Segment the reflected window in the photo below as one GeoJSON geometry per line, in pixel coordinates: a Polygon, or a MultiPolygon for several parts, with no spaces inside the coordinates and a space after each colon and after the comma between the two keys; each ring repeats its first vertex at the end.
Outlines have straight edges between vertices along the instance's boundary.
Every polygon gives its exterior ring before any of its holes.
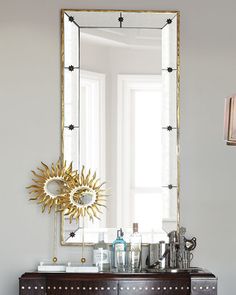
{"type": "MultiPolygon", "coordinates": [[[[162,79],[161,75],[119,75],[118,82],[118,109],[122,109],[118,118],[118,158],[117,162],[118,168],[118,179],[117,183],[123,183],[123,186],[118,187],[117,200],[117,223],[126,228],[130,226],[134,220],[140,224],[140,229],[144,240],[155,240],[155,236],[165,236],[162,223],[164,219],[169,217],[169,210],[162,210],[169,207],[169,199],[164,197],[162,185],[163,169],[170,169],[165,164],[168,159],[164,159],[162,151],[165,143],[162,134],[163,118],[165,117],[163,104],[162,79]],[[121,203],[119,198],[123,198],[121,203]]],[[[169,157],[169,153],[165,153],[165,157],[169,157]]]]}

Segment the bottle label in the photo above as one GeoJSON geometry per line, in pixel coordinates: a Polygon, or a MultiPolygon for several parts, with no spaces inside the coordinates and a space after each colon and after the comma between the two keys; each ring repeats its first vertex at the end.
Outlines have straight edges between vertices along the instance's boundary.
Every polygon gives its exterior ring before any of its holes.
{"type": "Polygon", "coordinates": [[[122,243],[119,243],[115,244],[115,251],[124,251],[125,245],[122,243]]]}
{"type": "Polygon", "coordinates": [[[99,265],[107,263],[109,263],[109,250],[103,249],[104,248],[100,248],[93,251],[93,261],[94,265],[99,265]]]}

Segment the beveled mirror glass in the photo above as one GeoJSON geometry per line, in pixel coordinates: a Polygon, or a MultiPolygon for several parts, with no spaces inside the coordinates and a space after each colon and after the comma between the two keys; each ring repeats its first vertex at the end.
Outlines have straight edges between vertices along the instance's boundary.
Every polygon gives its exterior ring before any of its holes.
{"type": "MultiPolygon", "coordinates": [[[[106,187],[110,192],[106,202],[107,209],[103,210],[101,220],[90,221],[85,218],[85,243],[97,242],[99,232],[104,232],[106,242],[112,242],[115,238],[116,229],[122,227],[125,233],[131,233],[132,222],[138,222],[144,244],[167,239],[166,232],[177,229],[179,225],[179,161],[178,157],[179,149],[179,12],[173,11],[106,11],[62,10],[62,155],[68,163],[73,161],[74,168],[80,170],[83,165],[92,172],[96,171],[98,177],[107,182],[106,187]]],[[[74,220],[70,223],[68,218],[62,215],[61,234],[61,241],[63,245],[77,244],[82,242],[81,223],[74,220]]]]}

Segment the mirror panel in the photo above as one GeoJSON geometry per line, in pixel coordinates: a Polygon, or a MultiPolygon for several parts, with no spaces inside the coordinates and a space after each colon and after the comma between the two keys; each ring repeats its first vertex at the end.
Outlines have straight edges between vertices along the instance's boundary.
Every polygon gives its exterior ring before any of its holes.
{"type": "MultiPolygon", "coordinates": [[[[64,33],[67,21],[74,25],[79,32],[78,38],[73,39],[75,51],[79,52],[79,66],[70,71],[63,62],[63,102],[64,122],[62,147],[64,159],[68,162],[73,161],[74,168],[80,170],[82,165],[94,172],[103,180],[107,181],[106,187],[111,193],[106,202],[107,209],[103,209],[102,219],[91,222],[88,217],[84,219],[85,229],[84,240],[86,244],[97,242],[98,232],[105,232],[105,241],[110,242],[114,240],[117,227],[123,227],[125,234],[130,234],[133,221],[138,223],[144,242],[156,242],[167,239],[166,233],[179,227],[179,214],[178,151],[178,104],[179,82],[177,58],[178,48],[177,12],[129,12],[115,11],[111,12],[85,11],[63,11],[66,16],[64,20],[64,33]],[[73,16],[73,22],[69,21],[69,16],[73,16]]],[[[82,229],[81,219],[78,223],[62,215],[61,240],[64,245],[82,243],[82,229]]]]}
{"type": "Polygon", "coordinates": [[[127,28],[136,28],[153,29],[157,30],[158,29],[162,29],[166,24],[167,19],[172,19],[175,15],[176,14],[170,13],[163,13],[158,15],[154,12],[149,12],[148,14],[148,18],[146,13],[138,12],[122,12],[123,21],[122,26],[122,27],[127,28]]]}
{"type": "Polygon", "coordinates": [[[107,28],[105,27],[112,28],[119,27],[120,25],[119,21],[118,20],[120,16],[120,12],[117,11],[113,12],[111,11],[107,12],[99,11],[101,12],[95,11],[79,11],[81,12],[75,11],[68,11],[66,13],[74,18],[74,21],[81,29],[89,27],[90,28],[94,27],[97,28],[107,28]]]}
{"type": "Polygon", "coordinates": [[[79,69],[75,69],[72,71],[68,70],[70,69],[65,69],[64,72],[64,125],[65,127],[69,127],[71,125],[79,127],[79,92],[80,88],[79,87],[80,85],[79,81],[80,75],[79,69]]]}
{"type": "Polygon", "coordinates": [[[177,71],[172,71],[171,73],[166,70],[162,70],[162,91],[163,103],[162,120],[163,126],[168,126],[177,127],[177,102],[176,98],[177,86],[176,80],[177,82],[177,71]]]}
{"type": "Polygon", "coordinates": [[[73,167],[75,170],[79,169],[79,164],[80,150],[79,139],[80,137],[79,132],[79,128],[76,127],[72,130],[65,126],[63,134],[64,150],[64,159],[66,159],[67,163],[69,163],[73,162],[73,167]]]}
{"type": "Polygon", "coordinates": [[[164,26],[162,30],[162,69],[166,69],[170,67],[174,69],[177,69],[177,44],[178,40],[177,35],[177,20],[178,20],[177,16],[168,19],[171,20],[171,23],[164,26]]]}
{"type": "Polygon", "coordinates": [[[162,162],[162,167],[163,167],[161,172],[162,178],[162,186],[166,186],[170,185],[177,186],[177,152],[176,145],[177,147],[177,133],[176,129],[169,131],[167,129],[163,129],[162,132],[162,147],[161,154],[162,162]]]}
{"type": "Polygon", "coordinates": [[[79,67],[79,28],[72,22],[68,21],[68,17],[65,13],[64,16],[64,32],[63,36],[64,40],[64,66],[66,67],[70,67],[68,66],[72,65],[75,67],[79,67]]]}

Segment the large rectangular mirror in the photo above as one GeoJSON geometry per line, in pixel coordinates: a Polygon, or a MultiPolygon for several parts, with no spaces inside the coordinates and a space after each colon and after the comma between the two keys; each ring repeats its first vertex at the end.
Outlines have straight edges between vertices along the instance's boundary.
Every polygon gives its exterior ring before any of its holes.
{"type": "MultiPolygon", "coordinates": [[[[98,232],[104,232],[106,242],[112,242],[115,238],[116,229],[122,227],[126,234],[131,232],[132,222],[138,222],[144,243],[158,242],[160,240],[167,240],[166,233],[179,227],[179,161],[178,157],[179,149],[179,13],[175,11],[164,12],[156,11],[88,11],[62,10],[62,155],[68,163],[72,161],[75,169],[81,170],[82,165],[96,172],[99,178],[106,181],[106,189],[109,189],[106,205],[100,220],[91,221],[86,217],[84,221],[85,225],[84,243],[97,243],[98,232]]],[[[70,223],[68,218],[62,214],[61,235],[62,245],[78,244],[82,242],[81,223],[74,220],[70,223]]]]}

